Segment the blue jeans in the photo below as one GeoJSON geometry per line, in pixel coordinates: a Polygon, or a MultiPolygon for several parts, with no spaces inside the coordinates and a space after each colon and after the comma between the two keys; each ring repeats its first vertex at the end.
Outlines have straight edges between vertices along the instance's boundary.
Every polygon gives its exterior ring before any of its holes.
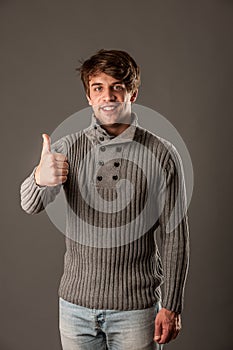
{"type": "Polygon", "coordinates": [[[160,308],[160,304],[158,303],[151,307],[146,309],[134,310],[127,311],[91,309],[76,305],[59,298],[59,324],[61,340],[63,350],[151,350],[161,350],[163,346],[156,343],[153,339],[155,326],[154,322],[156,315],[160,308]]]}

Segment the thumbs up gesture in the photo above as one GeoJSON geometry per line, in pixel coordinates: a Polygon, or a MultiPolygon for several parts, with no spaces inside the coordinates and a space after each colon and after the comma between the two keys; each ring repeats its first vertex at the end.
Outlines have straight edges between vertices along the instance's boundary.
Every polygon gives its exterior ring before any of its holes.
{"type": "Polygon", "coordinates": [[[67,179],[69,164],[68,166],[67,158],[65,155],[58,153],[51,153],[51,142],[50,138],[47,134],[43,134],[43,145],[42,149],[40,162],[35,172],[35,177],[36,183],[40,186],[55,186],[59,184],[64,183],[67,179]]]}

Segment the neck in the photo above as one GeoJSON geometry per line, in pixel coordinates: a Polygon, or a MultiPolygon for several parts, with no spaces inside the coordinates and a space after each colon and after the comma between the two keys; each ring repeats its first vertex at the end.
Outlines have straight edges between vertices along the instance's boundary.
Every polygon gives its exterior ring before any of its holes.
{"type": "Polygon", "coordinates": [[[109,125],[105,124],[102,124],[101,127],[105,130],[106,130],[109,135],[116,136],[120,135],[122,132],[128,128],[130,124],[124,124],[117,123],[109,125]]]}
{"type": "Polygon", "coordinates": [[[131,125],[133,119],[131,115],[130,115],[123,121],[125,121],[124,123],[120,123],[106,124],[102,124],[101,122],[101,127],[110,135],[114,136],[118,136],[119,135],[131,125]]]}

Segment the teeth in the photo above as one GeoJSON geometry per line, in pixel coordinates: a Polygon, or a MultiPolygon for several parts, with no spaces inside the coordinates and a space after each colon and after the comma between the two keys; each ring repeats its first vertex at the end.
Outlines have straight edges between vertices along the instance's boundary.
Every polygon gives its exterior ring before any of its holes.
{"type": "Polygon", "coordinates": [[[108,111],[112,110],[116,107],[112,106],[109,106],[107,107],[108,106],[104,107],[101,109],[108,111]]]}

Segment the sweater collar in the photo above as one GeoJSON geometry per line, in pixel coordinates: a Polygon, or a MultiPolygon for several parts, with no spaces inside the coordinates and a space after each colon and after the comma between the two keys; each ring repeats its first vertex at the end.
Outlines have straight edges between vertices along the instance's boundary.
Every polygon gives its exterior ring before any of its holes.
{"type": "Polygon", "coordinates": [[[113,136],[108,134],[108,133],[98,122],[94,114],[92,114],[92,118],[90,126],[86,129],[85,128],[84,132],[89,139],[95,144],[116,144],[121,143],[130,142],[133,140],[135,133],[136,128],[138,125],[138,120],[137,116],[133,111],[131,114],[131,123],[122,133],[117,136],[113,136]]]}

